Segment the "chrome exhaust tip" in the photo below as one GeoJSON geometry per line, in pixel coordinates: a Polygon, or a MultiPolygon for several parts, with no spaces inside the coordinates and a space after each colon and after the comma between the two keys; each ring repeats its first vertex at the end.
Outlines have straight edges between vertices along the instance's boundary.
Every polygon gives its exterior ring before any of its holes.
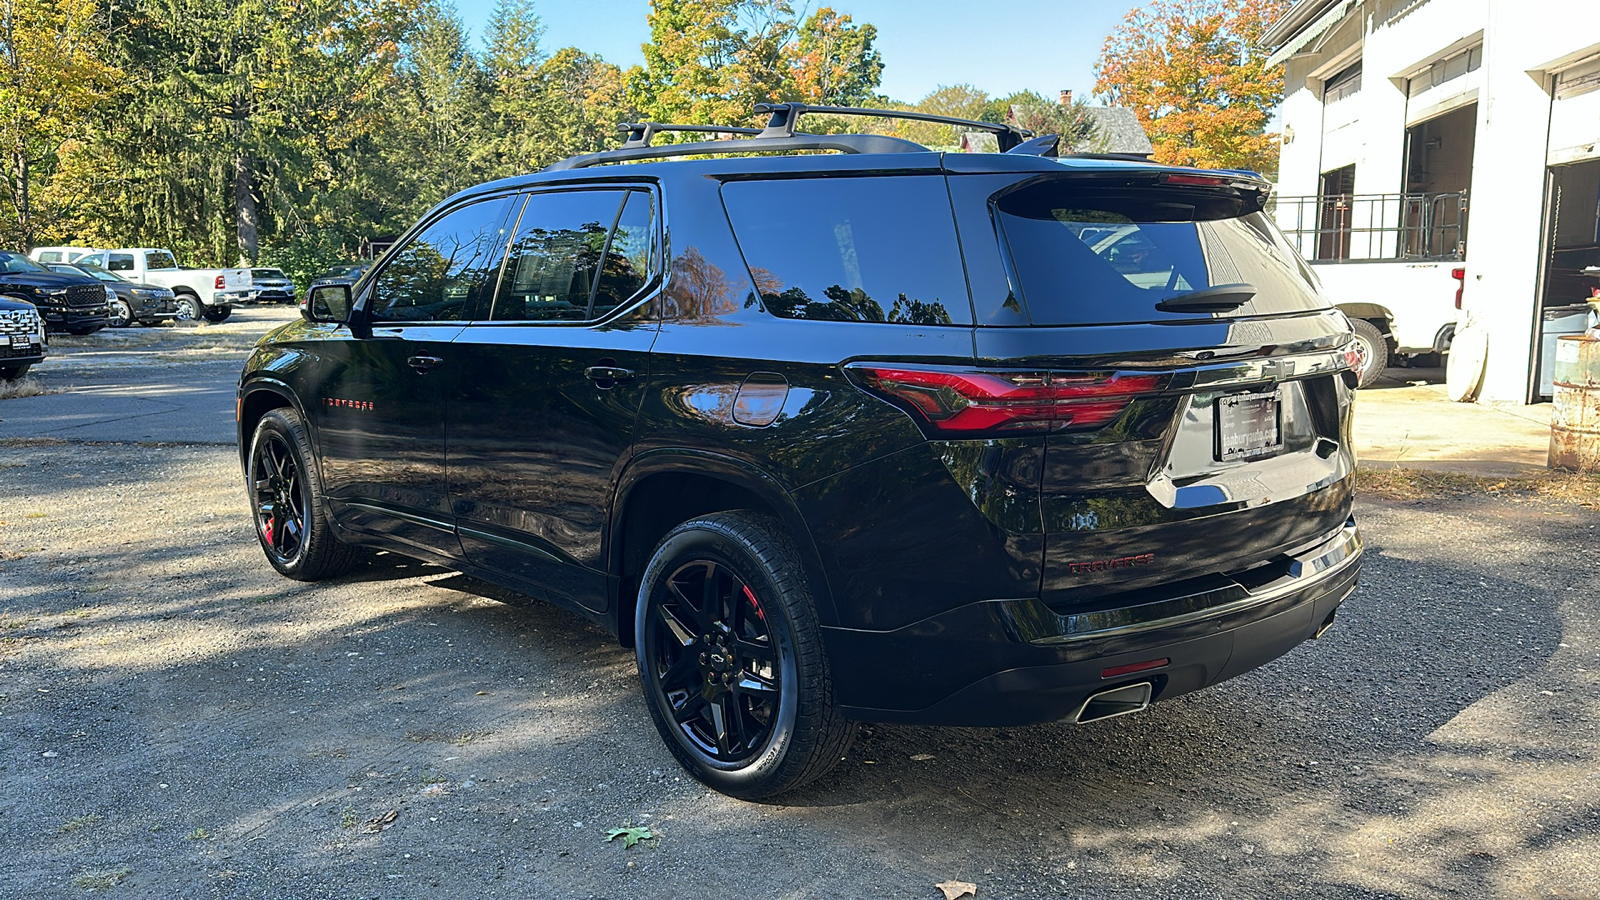
{"type": "Polygon", "coordinates": [[[1074,723],[1081,724],[1138,712],[1149,706],[1153,692],[1153,684],[1149,682],[1138,682],[1108,689],[1092,695],[1088,698],[1074,719],[1074,723]]]}
{"type": "Polygon", "coordinates": [[[1314,639],[1319,639],[1333,626],[1337,613],[1337,608],[1331,611],[1325,619],[1317,628],[1311,637],[1314,639]]]}

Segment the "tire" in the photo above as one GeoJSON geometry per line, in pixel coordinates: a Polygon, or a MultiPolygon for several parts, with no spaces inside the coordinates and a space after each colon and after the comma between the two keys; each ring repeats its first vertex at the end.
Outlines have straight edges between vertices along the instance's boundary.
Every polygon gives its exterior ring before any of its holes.
{"type": "Polygon", "coordinates": [[[224,321],[230,317],[232,311],[232,307],[222,307],[208,306],[203,309],[202,314],[206,321],[213,323],[219,323],[224,321]]]}
{"type": "Polygon", "coordinates": [[[178,294],[176,299],[175,320],[179,322],[195,321],[202,315],[203,309],[198,298],[191,294],[178,294]]]}
{"type": "Polygon", "coordinates": [[[708,515],[676,526],[657,546],[644,573],[635,614],[636,655],[647,707],[665,743],[683,767],[699,781],[729,796],[753,800],[791,790],[823,776],[841,759],[856,731],[836,707],[811,592],[796,547],[774,519],[746,510],[708,515]]]}
{"type": "Polygon", "coordinates": [[[125,328],[136,323],[130,304],[120,298],[110,302],[108,306],[108,313],[107,326],[115,328],[125,328]]]}
{"type": "Polygon", "coordinates": [[[257,538],[270,563],[280,574],[296,580],[311,582],[333,577],[350,569],[356,557],[353,549],[338,540],[315,466],[306,427],[299,414],[289,407],[270,410],[257,425],[251,445],[246,480],[257,538]]]}
{"type": "Polygon", "coordinates": [[[0,368],[0,380],[9,381],[15,381],[25,377],[31,368],[32,364],[28,364],[0,368]]]}
{"type": "Polygon", "coordinates": [[[1387,366],[1388,358],[1387,344],[1380,330],[1370,322],[1360,319],[1352,319],[1351,323],[1361,361],[1357,368],[1358,388],[1365,388],[1376,382],[1387,366]]]}

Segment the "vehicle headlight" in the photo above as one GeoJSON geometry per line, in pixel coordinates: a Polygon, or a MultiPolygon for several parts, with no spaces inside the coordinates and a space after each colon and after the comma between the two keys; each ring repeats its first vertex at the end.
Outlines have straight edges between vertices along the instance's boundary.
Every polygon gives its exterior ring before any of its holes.
{"type": "Polygon", "coordinates": [[[47,296],[54,297],[65,297],[68,293],[68,289],[64,288],[60,288],[45,292],[47,296]]]}
{"type": "Polygon", "coordinates": [[[157,296],[157,294],[153,291],[138,288],[134,288],[129,292],[136,297],[148,297],[157,296]]]}
{"type": "Polygon", "coordinates": [[[117,299],[115,291],[108,286],[104,286],[107,301],[111,302],[117,299]]]}

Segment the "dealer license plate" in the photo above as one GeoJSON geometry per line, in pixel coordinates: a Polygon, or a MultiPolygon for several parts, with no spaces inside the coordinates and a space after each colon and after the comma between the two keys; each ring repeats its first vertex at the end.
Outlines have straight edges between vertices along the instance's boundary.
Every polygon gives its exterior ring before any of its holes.
{"type": "Polygon", "coordinates": [[[10,346],[14,348],[25,348],[33,346],[34,342],[32,335],[12,335],[10,338],[10,346]]]}
{"type": "Polygon", "coordinates": [[[1282,450],[1281,403],[1278,392],[1227,395],[1216,400],[1216,458],[1220,461],[1259,458],[1274,455],[1282,450]]]}

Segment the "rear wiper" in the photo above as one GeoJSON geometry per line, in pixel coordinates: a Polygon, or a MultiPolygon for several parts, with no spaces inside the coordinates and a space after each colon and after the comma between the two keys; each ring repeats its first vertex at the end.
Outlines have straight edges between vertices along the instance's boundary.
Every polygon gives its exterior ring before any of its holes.
{"type": "Polygon", "coordinates": [[[1214,286],[1207,289],[1175,295],[1156,303],[1156,309],[1166,312],[1190,312],[1213,313],[1232,311],[1252,299],[1258,290],[1254,285],[1247,283],[1235,283],[1214,286]]]}

